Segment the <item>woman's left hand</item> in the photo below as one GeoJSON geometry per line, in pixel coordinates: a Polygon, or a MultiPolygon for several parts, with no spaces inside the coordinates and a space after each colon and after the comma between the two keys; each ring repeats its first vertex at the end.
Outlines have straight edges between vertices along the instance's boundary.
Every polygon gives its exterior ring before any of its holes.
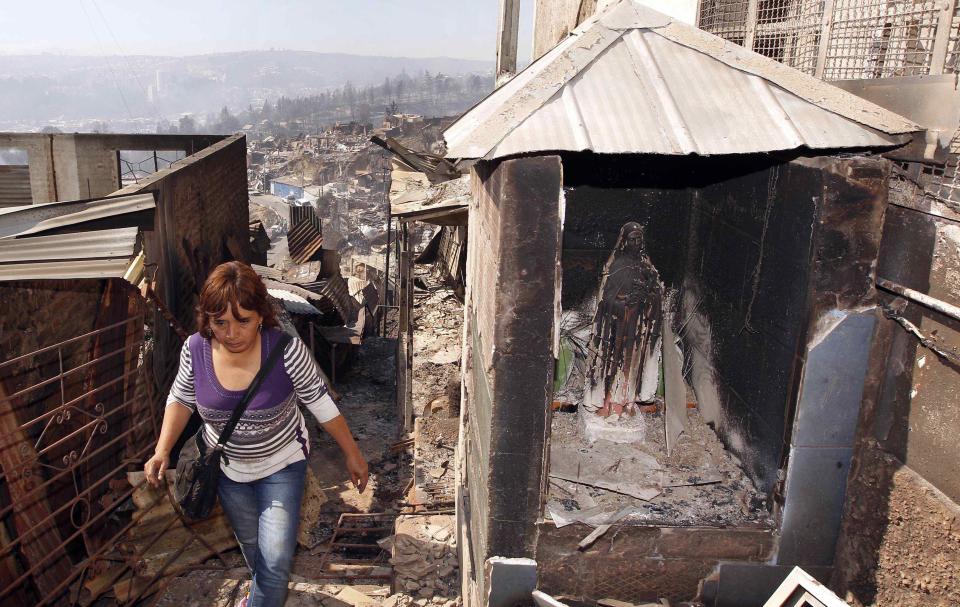
{"type": "Polygon", "coordinates": [[[359,493],[363,493],[367,484],[369,475],[367,462],[358,450],[355,454],[346,458],[346,468],[350,475],[352,481],[359,493]]]}

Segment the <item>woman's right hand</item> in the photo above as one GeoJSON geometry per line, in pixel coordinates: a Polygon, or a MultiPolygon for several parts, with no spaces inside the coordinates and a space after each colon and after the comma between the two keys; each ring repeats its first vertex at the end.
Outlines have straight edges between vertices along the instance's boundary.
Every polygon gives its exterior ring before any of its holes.
{"type": "Polygon", "coordinates": [[[158,488],[165,477],[165,473],[169,465],[169,454],[161,453],[155,453],[146,463],[144,467],[145,475],[147,481],[153,488],[158,488]]]}

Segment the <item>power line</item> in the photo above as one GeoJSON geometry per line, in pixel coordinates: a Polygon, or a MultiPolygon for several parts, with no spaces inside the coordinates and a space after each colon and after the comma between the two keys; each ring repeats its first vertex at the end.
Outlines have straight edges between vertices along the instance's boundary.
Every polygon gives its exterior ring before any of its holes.
{"type": "MultiPolygon", "coordinates": [[[[137,83],[138,86],[146,97],[147,91],[147,87],[144,86],[132,64],[128,56],[120,44],[118,39],[110,26],[96,0],[89,0],[96,9],[107,31],[113,39],[121,58],[126,65],[127,69],[132,77],[137,83]]],[[[155,104],[148,103],[158,120],[164,119],[157,110],[155,104]]]]}
{"type": "Polygon", "coordinates": [[[80,5],[88,22],[90,31],[94,37],[98,47],[103,57],[112,76],[117,89],[128,116],[131,121],[135,119],[123,91],[117,74],[113,67],[112,63],[106,53],[94,26],[83,0],[80,0],[80,5]]]}

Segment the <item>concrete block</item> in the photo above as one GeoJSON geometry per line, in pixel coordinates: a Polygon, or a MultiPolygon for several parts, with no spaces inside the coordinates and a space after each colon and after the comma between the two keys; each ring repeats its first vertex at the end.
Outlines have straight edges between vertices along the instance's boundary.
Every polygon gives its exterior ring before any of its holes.
{"type": "Polygon", "coordinates": [[[485,571],[487,595],[487,606],[492,607],[513,607],[520,604],[528,604],[531,600],[531,592],[537,588],[537,563],[534,559],[520,558],[490,557],[485,564],[485,571]]]}
{"type": "MultiPolygon", "coordinates": [[[[862,397],[871,342],[876,319],[872,313],[848,314],[834,325],[822,328],[819,342],[808,351],[793,433],[793,444],[800,446],[822,446],[843,447],[852,446],[862,397]]],[[[835,322],[831,316],[846,314],[839,312],[828,312],[821,323],[835,322]]]]}
{"type": "Polygon", "coordinates": [[[777,564],[785,566],[832,566],[839,531],[852,452],[850,447],[825,448],[795,447],[791,452],[787,468],[785,499],[777,564]]]}

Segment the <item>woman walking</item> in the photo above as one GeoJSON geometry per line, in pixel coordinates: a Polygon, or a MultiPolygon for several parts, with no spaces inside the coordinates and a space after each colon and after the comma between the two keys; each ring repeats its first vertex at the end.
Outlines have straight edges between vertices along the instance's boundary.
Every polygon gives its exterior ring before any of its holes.
{"type": "MultiPolygon", "coordinates": [[[[308,427],[297,403],[303,404],[336,441],[345,455],[346,467],[357,490],[363,493],[368,477],[367,465],[303,342],[295,337],[285,347],[282,358],[266,375],[225,446],[218,489],[219,498],[252,574],[251,590],[246,603],[248,607],[279,607],[284,603],[296,541],[309,447],[308,427]]],[[[262,281],[248,265],[230,261],[215,268],[202,288],[197,314],[198,333],[191,335],[182,347],[179,370],[169,394],[155,454],[145,464],[146,477],[153,486],[158,487],[169,464],[169,454],[193,412],[198,410],[203,422],[205,444],[215,445],[231,414],[282,334],[262,281]]]]}

